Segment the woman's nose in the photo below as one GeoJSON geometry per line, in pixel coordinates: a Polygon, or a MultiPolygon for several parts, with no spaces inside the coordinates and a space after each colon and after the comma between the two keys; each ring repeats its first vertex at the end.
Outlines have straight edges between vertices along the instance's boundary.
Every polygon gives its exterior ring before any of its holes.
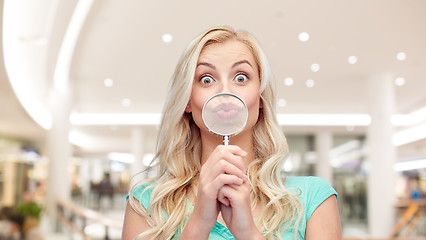
{"type": "Polygon", "coordinates": [[[231,83],[230,82],[226,80],[227,81],[223,81],[221,82],[220,93],[232,93],[231,90],[231,85],[230,87],[231,83]]]}

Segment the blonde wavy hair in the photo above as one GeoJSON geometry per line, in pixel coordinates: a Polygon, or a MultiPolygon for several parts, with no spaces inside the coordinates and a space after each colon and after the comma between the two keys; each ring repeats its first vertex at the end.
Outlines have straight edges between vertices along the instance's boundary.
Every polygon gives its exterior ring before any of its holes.
{"type": "Polygon", "coordinates": [[[267,239],[281,239],[282,230],[294,224],[295,236],[302,217],[303,207],[297,195],[285,188],[280,173],[281,167],[288,154],[288,146],[284,135],[278,124],[275,114],[275,98],[273,77],[266,56],[253,36],[242,30],[236,31],[228,27],[215,27],[200,35],[192,41],[182,55],[171,80],[169,93],[164,107],[155,158],[159,167],[159,173],[157,177],[136,184],[132,187],[130,196],[138,186],[147,185],[144,191],[152,189],[150,204],[147,210],[133,197],[128,198],[133,209],[145,217],[152,228],[137,237],[152,236],[156,239],[171,239],[175,234],[183,229],[188,217],[191,213],[188,198],[189,192],[196,196],[198,176],[201,169],[201,141],[200,132],[189,114],[184,112],[190,98],[196,66],[201,51],[209,44],[224,42],[231,39],[235,39],[245,44],[252,52],[258,66],[261,83],[260,92],[263,105],[257,122],[253,128],[255,159],[248,167],[247,172],[251,186],[250,196],[253,210],[255,205],[262,206],[262,210],[255,223],[258,228],[267,239]]]}

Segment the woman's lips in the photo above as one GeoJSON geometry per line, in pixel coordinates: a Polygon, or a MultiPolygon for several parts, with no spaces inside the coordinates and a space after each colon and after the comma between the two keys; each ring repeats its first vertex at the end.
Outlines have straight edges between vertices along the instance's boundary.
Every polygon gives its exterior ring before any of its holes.
{"type": "Polygon", "coordinates": [[[238,116],[238,115],[241,110],[239,107],[232,103],[223,103],[215,107],[214,111],[218,117],[222,120],[227,121],[233,120],[234,118],[238,116]]]}

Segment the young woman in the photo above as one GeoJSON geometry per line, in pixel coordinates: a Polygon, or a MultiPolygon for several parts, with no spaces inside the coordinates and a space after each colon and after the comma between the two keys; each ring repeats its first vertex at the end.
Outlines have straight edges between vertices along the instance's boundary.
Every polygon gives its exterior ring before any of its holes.
{"type": "Polygon", "coordinates": [[[337,193],[326,181],[315,177],[282,177],[280,173],[281,167],[288,153],[288,147],[284,136],[276,120],[275,109],[274,82],[266,57],[256,40],[246,31],[234,31],[226,26],[210,29],[193,40],[185,51],[176,68],[163,113],[156,155],[160,171],[158,177],[137,184],[130,190],[123,229],[122,239],[298,239],[341,239],[341,229],[336,200],[337,193]],[[222,145],[222,138],[209,132],[204,125],[201,114],[203,106],[208,99],[215,94],[225,92],[237,95],[246,103],[248,110],[247,124],[243,131],[230,139],[231,145],[222,145]]]}

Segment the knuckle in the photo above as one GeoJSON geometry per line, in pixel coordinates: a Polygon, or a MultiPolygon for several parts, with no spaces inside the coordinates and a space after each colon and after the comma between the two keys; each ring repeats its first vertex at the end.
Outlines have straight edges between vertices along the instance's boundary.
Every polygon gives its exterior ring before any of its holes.
{"type": "Polygon", "coordinates": [[[226,160],[222,159],[218,161],[218,165],[223,169],[227,166],[227,164],[226,160]]]}
{"type": "Polygon", "coordinates": [[[219,175],[217,179],[218,179],[218,181],[222,184],[225,182],[226,178],[227,177],[223,174],[219,175]]]}

